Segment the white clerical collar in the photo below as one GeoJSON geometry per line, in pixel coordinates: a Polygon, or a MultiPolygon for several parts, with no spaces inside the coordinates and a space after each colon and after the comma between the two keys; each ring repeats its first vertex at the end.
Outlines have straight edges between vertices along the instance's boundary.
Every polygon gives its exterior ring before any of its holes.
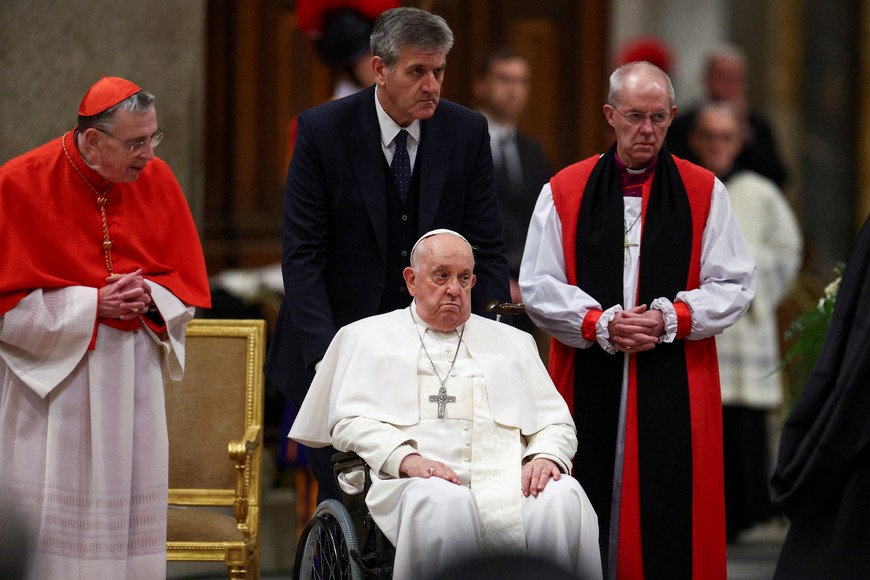
{"type": "Polygon", "coordinates": [[[436,329],[426,322],[421,318],[417,309],[416,301],[414,300],[408,308],[411,309],[414,321],[419,327],[432,333],[437,333],[441,335],[452,334],[456,332],[462,332],[464,325],[461,325],[452,331],[441,331],[436,329]]]}
{"type": "Polygon", "coordinates": [[[378,96],[379,87],[376,84],[374,96],[377,116],[380,128],[381,135],[382,147],[387,148],[393,141],[396,136],[402,129],[406,130],[416,143],[420,143],[421,131],[421,126],[420,121],[416,119],[407,127],[401,127],[386,113],[379,101],[378,96]]]}

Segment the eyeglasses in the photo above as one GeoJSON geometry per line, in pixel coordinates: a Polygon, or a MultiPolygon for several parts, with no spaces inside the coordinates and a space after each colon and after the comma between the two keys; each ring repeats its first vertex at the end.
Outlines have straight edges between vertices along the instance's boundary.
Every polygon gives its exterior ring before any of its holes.
{"type": "Polygon", "coordinates": [[[159,129],[149,137],[145,137],[130,141],[125,141],[98,127],[93,127],[101,132],[122,143],[129,150],[132,155],[137,156],[142,153],[146,146],[150,144],[151,148],[156,148],[162,140],[165,134],[163,130],[159,129]]]}
{"type": "Polygon", "coordinates": [[[625,118],[630,125],[638,125],[644,122],[647,117],[654,126],[661,126],[668,122],[671,117],[670,111],[661,111],[648,114],[637,112],[622,113],[620,110],[613,105],[612,109],[625,118]]]}

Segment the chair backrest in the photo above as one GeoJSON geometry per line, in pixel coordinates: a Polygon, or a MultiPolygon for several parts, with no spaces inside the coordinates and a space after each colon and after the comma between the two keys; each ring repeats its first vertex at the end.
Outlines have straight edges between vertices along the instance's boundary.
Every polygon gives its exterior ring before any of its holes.
{"type": "Polygon", "coordinates": [[[220,320],[194,319],[187,327],[185,372],[182,381],[166,381],[166,400],[170,463],[169,468],[169,505],[232,506],[237,488],[237,468],[228,451],[229,442],[241,442],[247,433],[256,432],[256,445],[245,473],[248,506],[253,508],[260,504],[260,456],[262,444],[263,400],[264,387],[262,370],[265,345],[265,322],[261,320],[220,320]]]}

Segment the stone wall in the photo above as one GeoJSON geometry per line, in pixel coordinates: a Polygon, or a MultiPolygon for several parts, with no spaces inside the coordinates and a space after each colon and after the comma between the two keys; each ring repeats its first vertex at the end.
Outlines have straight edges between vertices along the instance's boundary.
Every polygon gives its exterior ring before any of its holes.
{"type": "Polygon", "coordinates": [[[206,0],[77,0],[71,3],[60,0],[3,0],[0,4],[0,138],[0,164],[52,139],[75,126],[78,105],[86,90],[103,75],[127,78],[156,95],[159,125],[167,134],[156,153],[173,168],[196,216],[201,216],[204,181],[204,162],[203,125],[205,106],[205,42],[206,0]]]}

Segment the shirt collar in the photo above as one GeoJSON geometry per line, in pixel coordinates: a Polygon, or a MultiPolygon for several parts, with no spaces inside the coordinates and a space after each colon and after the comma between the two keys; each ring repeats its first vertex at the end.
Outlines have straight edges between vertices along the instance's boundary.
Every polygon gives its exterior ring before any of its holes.
{"type": "Polygon", "coordinates": [[[512,124],[501,124],[485,113],[483,113],[487,120],[488,124],[490,137],[494,141],[513,136],[516,132],[516,126],[512,124]]]}
{"type": "Polygon", "coordinates": [[[377,96],[379,88],[380,87],[376,86],[374,96],[376,110],[380,129],[382,145],[386,147],[390,146],[397,134],[404,128],[409,134],[409,135],[416,143],[420,143],[421,126],[420,121],[416,119],[407,127],[401,127],[388,115],[381,105],[377,96]]]}
{"type": "Polygon", "coordinates": [[[629,168],[619,159],[618,155],[614,154],[614,159],[617,166],[622,177],[624,187],[629,186],[633,186],[643,184],[655,170],[659,157],[654,157],[647,166],[641,169],[633,169],[629,168]]]}

